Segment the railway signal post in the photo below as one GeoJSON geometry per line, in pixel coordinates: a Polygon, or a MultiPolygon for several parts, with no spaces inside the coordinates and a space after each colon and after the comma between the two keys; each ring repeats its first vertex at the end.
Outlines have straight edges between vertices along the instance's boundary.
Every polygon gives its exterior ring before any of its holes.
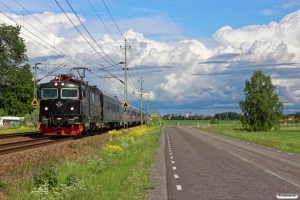
{"type": "Polygon", "coordinates": [[[38,104],[37,97],[37,65],[43,64],[41,63],[35,63],[34,70],[34,92],[33,96],[34,98],[31,104],[34,108],[37,108],[38,104]]]}

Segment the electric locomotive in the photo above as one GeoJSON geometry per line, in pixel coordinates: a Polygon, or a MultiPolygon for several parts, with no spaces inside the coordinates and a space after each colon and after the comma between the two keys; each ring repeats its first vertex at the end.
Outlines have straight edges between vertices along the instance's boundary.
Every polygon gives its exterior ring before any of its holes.
{"type": "Polygon", "coordinates": [[[60,74],[49,82],[40,85],[39,96],[40,101],[39,112],[40,129],[43,134],[48,135],[57,135],[72,136],[84,134],[89,134],[95,131],[103,129],[119,128],[126,123],[130,126],[138,125],[147,120],[147,114],[143,113],[143,121],[140,116],[141,115],[140,110],[132,106],[127,110],[126,119],[122,107],[122,103],[118,98],[105,93],[98,89],[97,86],[92,86],[77,77],[72,74],[60,74]]]}
{"type": "Polygon", "coordinates": [[[62,74],[59,75],[49,82],[41,84],[39,94],[40,102],[39,113],[40,129],[43,134],[48,135],[78,135],[82,133],[90,133],[96,130],[107,128],[120,126],[120,108],[121,102],[117,99],[104,94],[95,86],[91,86],[87,83],[71,74],[62,74]],[[105,114],[106,118],[103,118],[105,114]]]}

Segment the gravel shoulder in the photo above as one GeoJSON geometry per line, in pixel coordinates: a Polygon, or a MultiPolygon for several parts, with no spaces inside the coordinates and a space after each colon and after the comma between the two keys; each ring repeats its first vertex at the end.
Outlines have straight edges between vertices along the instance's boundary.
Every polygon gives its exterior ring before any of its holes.
{"type": "Polygon", "coordinates": [[[167,196],[166,179],[166,171],[165,152],[164,153],[165,145],[165,139],[164,126],[161,133],[160,144],[157,150],[157,154],[156,159],[155,161],[150,168],[151,176],[151,184],[155,186],[155,188],[151,190],[149,190],[146,200],[167,200],[167,196]]]}

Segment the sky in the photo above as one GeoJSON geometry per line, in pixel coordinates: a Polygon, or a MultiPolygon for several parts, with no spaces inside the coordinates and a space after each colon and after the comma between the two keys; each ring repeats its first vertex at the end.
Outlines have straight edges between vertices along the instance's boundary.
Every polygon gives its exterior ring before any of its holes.
{"type": "MultiPolygon", "coordinates": [[[[48,82],[54,76],[45,76],[50,72],[54,75],[65,73],[70,73],[70,69],[76,67],[88,67],[90,71],[86,71],[84,80],[105,92],[124,100],[124,84],[120,82],[125,80],[124,64],[117,64],[126,60],[127,72],[127,88],[128,104],[140,108],[141,91],[142,87],[143,108],[151,113],[158,111],[161,115],[170,114],[188,113],[208,115],[225,112],[233,112],[242,113],[238,102],[244,99],[245,80],[250,79],[255,70],[262,70],[264,74],[271,76],[272,82],[276,87],[276,91],[284,105],[284,114],[300,112],[300,87],[298,83],[300,72],[300,0],[170,0],[160,1],[156,0],[148,1],[128,0],[51,0],[47,1],[33,0],[0,0],[0,22],[12,25],[22,25],[20,37],[24,38],[27,49],[28,61],[33,67],[35,62],[41,63],[38,67],[38,78],[42,78],[41,82],[48,82]],[[64,66],[60,70],[54,71],[58,66],[64,66]]],[[[83,70],[71,70],[76,75],[83,70]]]]}

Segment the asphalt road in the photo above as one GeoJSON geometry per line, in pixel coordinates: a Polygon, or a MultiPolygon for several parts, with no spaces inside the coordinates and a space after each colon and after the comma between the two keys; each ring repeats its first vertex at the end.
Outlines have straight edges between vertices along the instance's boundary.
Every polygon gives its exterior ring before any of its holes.
{"type": "Polygon", "coordinates": [[[170,200],[223,199],[248,199],[253,200],[264,199],[278,199],[275,195],[281,195],[290,196],[294,194],[300,195],[300,156],[282,151],[226,137],[205,131],[201,131],[186,127],[175,126],[164,128],[165,142],[165,152],[167,188],[167,198],[170,200]]]}

